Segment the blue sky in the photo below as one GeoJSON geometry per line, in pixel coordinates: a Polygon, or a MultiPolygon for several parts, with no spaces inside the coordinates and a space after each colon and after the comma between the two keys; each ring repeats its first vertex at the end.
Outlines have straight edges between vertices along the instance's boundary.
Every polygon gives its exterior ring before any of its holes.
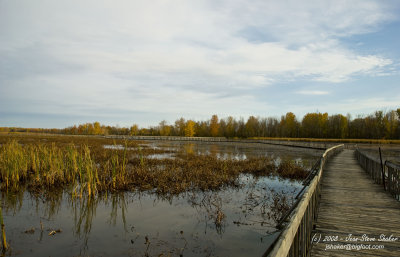
{"type": "Polygon", "coordinates": [[[251,116],[276,117],[291,111],[301,118],[305,113],[318,111],[333,114],[368,114],[378,109],[387,110],[400,108],[400,2],[366,0],[334,1],[198,0],[113,1],[85,0],[56,1],[48,0],[0,0],[0,126],[41,127],[64,127],[80,123],[97,121],[110,125],[129,126],[134,123],[146,127],[165,119],[171,124],[178,118],[205,120],[216,114],[221,118],[231,115],[238,118],[251,116]]]}

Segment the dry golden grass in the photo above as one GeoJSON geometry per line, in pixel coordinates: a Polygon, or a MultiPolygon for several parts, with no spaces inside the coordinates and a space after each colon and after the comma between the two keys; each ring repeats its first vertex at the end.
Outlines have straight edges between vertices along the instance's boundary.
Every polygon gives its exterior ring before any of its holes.
{"type": "Polygon", "coordinates": [[[293,162],[284,160],[277,168],[271,158],[254,158],[243,160],[224,160],[208,155],[178,154],[172,159],[161,159],[147,158],[147,156],[156,153],[164,153],[168,151],[140,146],[138,142],[130,141],[113,140],[96,137],[54,136],[37,136],[17,135],[7,136],[1,135],[0,140],[0,172],[1,190],[6,191],[18,191],[21,186],[27,186],[30,191],[37,192],[66,188],[74,197],[90,196],[109,191],[113,192],[131,190],[152,190],[160,194],[177,194],[190,190],[216,190],[226,186],[238,186],[240,173],[248,173],[256,176],[277,175],[287,178],[304,178],[307,174],[306,170],[293,162]],[[123,145],[123,149],[105,149],[103,145],[123,145]]]}

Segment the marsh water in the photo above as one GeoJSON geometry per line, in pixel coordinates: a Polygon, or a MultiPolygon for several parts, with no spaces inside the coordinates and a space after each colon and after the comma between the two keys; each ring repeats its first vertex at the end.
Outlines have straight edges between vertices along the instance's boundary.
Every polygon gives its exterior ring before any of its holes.
{"type": "MultiPolygon", "coordinates": [[[[286,204],[291,204],[295,195],[301,187],[301,182],[275,177],[256,177],[247,174],[239,176],[241,187],[226,187],[218,191],[208,191],[186,192],[175,196],[161,197],[151,192],[131,192],[100,195],[94,198],[74,197],[62,192],[55,193],[51,195],[36,195],[23,190],[16,194],[2,194],[1,198],[7,238],[11,249],[7,254],[14,256],[261,256],[277,236],[276,221],[279,216],[279,205],[283,197],[286,204]]],[[[183,150],[189,154],[209,154],[224,158],[244,159],[253,156],[268,156],[280,160],[286,158],[301,162],[307,167],[312,165],[321,154],[322,150],[316,150],[254,144],[156,142],[144,142],[143,147],[168,149],[172,152],[149,158],[174,158],[174,152],[183,150]]]]}
{"type": "Polygon", "coordinates": [[[364,145],[359,147],[360,150],[370,156],[378,159],[380,158],[379,151],[379,146],[381,149],[381,154],[383,162],[387,160],[390,161],[397,163],[400,163],[400,147],[397,145],[376,145],[370,146],[364,145]]]}
{"type": "MultiPolygon", "coordinates": [[[[241,160],[253,157],[269,157],[274,159],[278,162],[283,159],[289,159],[297,162],[301,162],[305,167],[311,167],[323,152],[322,150],[293,147],[281,146],[256,143],[222,142],[224,143],[206,142],[190,142],[168,141],[151,141],[145,143],[143,146],[156,149],[165,149],[173,152],[168,154],[154,155],[153,158],[174,158],[174,152],[184,151],[189,154],[206,155],[213,155],[220,159],[232,159],[241,160]]],[[[118,146],[122,149],[124,146],[118,146]]]]}

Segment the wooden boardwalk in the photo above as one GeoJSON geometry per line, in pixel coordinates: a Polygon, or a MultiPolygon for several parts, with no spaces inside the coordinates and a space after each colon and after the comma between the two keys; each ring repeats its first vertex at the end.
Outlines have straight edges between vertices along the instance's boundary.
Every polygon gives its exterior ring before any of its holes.
{"type": "Polygon", "coordinates": [[[383,190],[382,185],[377,185],[358,164],[355,158],[353,150],[344,150],[340,153],[331,159],[324,170],[322,180],[321,199],[316,226],[312,234],[315,240],[320,240],[319,243],[313,243],[311,256],[400,256],[400,202],[396,200],[383,190]],[[346,245],[360,248],[361,244],[374,246],[383,245],[384,249],[354,250],[326,249],[326,247],[342,247],[338,245],[346,245]],[[397,240],[393,242],[382,242],[376,241],[369,242],[360,240],[364,234],[370,238],[375,238],[377,241],[383,233],[387,236],[393,235],[397,240]],[[357,242],[345,240],[351,233],[353,240],[358,239],[357,242]],[[325,236],[331,236],[330,241],[324,243],[325,236]],[[338,241],[334,243],[336,235],[338,241]]]}

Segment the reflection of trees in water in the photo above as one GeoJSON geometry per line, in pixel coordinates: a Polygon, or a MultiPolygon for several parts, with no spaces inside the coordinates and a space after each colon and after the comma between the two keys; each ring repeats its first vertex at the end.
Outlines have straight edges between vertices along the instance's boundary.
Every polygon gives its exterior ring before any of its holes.
{"type": "Polygon", "coordinates": [[[184,147],[184,152],[187,154],[194,154],[194,152],[195,144],[193,143],[187,143],[189,144],[185,144],[184,147]]]}
{"type": "Polygon", "coordinates": [[[210,151],[211,155],[216,156],[221,153],[219,146],[217,144],[214,144],[210,145],[210,151]]]}

